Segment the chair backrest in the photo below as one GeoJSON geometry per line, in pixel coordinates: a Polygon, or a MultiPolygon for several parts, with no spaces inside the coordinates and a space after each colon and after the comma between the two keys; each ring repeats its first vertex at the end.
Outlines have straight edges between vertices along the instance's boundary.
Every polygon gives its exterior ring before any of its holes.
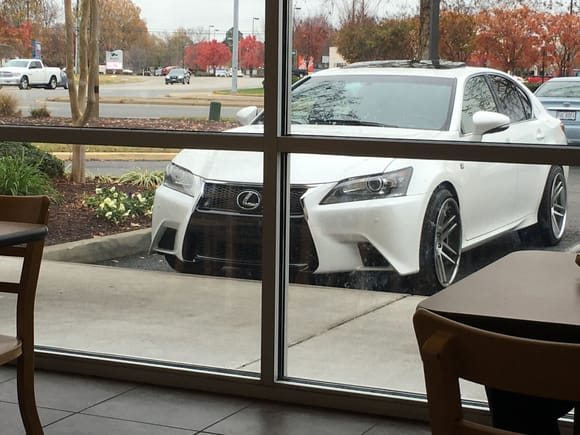
{"type": "Polygon", "coordinates": [[[432,434],[503,434],[512,433],[465,420],[462,412],[459,382],[460,378],[498,389],[541,397],[574,401],[580,401],[580,377],[577,372],[580,365],[580,344],[551,342],[510,336],[483,330],[453,321],[424,309],[418,309],[412,318],[423,362],[432,434]]]}
{"type": "Polygon", "coordinates": [[[48,211],[49,199],[45,196],[12,196],[0,195],[0,220],[7,221],[31,223],[44,224],[48,224],[48,211]]]}
{"type": "MultiPolygon", "coordinates": [[[[0,255],[5,256],[19,257],[23,259],[20,276],[18,282],[0,282],[0,292],[17,293],[17,336],[26,342],[33,338],[33,319],[36,290],[44,245],[44,238],[23,245],[6,247],[0,247],[0,255]]],[[[45,196],[10,196],[0,195],[0,220],[4,221],[42,224],[46,225],[48,221],[49,198],[45,196]]]]}

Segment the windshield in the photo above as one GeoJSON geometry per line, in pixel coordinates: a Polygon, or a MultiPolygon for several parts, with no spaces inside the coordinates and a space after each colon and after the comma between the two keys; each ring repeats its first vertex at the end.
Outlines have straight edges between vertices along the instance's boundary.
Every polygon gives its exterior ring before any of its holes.
{"type": "Polygon", "coordinates": [[[28,65],[28,61],[24,60],[11,60],[7,62],[6,66],[9,67],[20,67],[20,68],[29,66],[28,65]]]}
{"type": "Polygon", "coordinates": [[[455,79],[438,77],[379,75],[358,75],[346,76],[333,76],[313,77],[301,83],[293,90],[291,106],[291,123],[299,124],[366,125],[370,126],[433,130],[448,130],[450,121],[455,90],[455,79]]]}
{"type": "Polygon", "coordinates": [[[580,98],[580,81],[548,81],[539,88],[536,92],[536,97],[553,97],[576,98],[580,98]]]}

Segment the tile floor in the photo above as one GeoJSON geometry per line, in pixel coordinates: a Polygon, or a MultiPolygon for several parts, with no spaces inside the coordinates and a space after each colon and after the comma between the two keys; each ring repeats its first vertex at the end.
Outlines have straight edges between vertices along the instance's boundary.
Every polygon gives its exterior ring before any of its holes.
{"type": "MultiPolygon", "coordinates": [[[[422,423],[384,419],[371,416],[302,407],[235,397],[143,385],[97,378],[37,371],[36,382],[37,401],[45,435],[169,435],[218,434],[247,435],[319,435],[421,435],[430,433],[427,425],[422,423]]],[[[24,435],[16,401],[15,368],[2,366],[0,370],[0,435],[24,435]]]]}

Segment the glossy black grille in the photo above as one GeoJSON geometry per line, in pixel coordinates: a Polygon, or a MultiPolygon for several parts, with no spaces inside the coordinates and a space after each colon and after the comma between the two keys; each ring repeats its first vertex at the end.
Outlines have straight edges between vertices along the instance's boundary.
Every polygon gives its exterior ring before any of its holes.
{"type": "MultiPolygon", "coordinates": [[[[263,191],[262,186],[233,184],[211,183],[204,184],[204,193],[198,205],[198,210],[205,211],[214,211],[230,213],[254,215],[263,215],[263,206],[262,201],[263,191]],[[260,203],[258,207],[251,210],[242,208],[238,204],[238,196],[244,192],[253,191],[259,195],[260,199],[260,203]]],[[[303,215],[300,199],[307,189],[306,187],[292,187],[290,194],[290,216],[295,217],[303,215]]]]}
{"type": "MultiPolygon", "coordinates": [[[[232,215],[217,213],[207,213],[196,211],[191,217],[184,245],[183,257],[187,261],[211,261],[227,265],[245,265],[260,266],[262,259],[262,218],[258,216],[232,215]]],[[[290,267],[299,269],[314,270],[318,264],[315,248],[307,225],[303,218],[292,218],[290,222],[290,267]]]]}

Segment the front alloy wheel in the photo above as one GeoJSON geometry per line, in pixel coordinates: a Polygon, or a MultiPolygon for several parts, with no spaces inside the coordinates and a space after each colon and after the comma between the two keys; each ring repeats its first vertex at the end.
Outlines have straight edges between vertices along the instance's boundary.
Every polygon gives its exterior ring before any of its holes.
{"type": "Polygon", "coordinates": [[[439,284],[444,287],[448,286],[454,279],[458,269],[461,252],[461,227],[459,219],[459,208],[457,203],[454,198],[449,198],[444,201],[439,210],[435,227],[434,250],[434,256],[435,270],[439,284]]]}
{"type": "Polygon", "coordinates": [[[29,87],[29,81],[27,76],[23,76],[20,81],[19,86],[20,89],[28,89],[29,87]]]}
{"type": "Polygon", "coordinates": [[[421,234],[421,240],[419,256],[420,262],[420,272],[412,278],[413,290],[415,294],[427,295],[432,294],[454,282],[459,269],[462,241],[462,226],[459,205],[453,194],[446,188],[439,188],[433,194],[426,211],[421,234]]]}

